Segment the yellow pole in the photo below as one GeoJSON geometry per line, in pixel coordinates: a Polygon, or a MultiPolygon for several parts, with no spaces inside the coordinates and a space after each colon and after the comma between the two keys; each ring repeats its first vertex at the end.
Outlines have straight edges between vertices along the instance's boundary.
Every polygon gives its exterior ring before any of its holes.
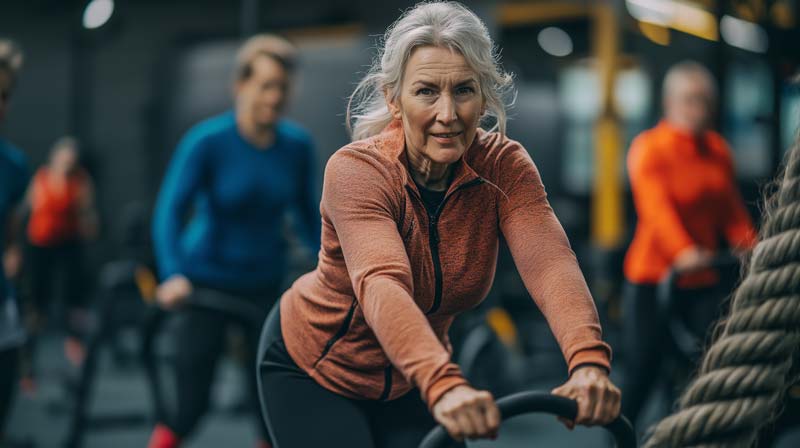
{"type": "Polygon", "coordinates": [[[594,10],[594,49],[601,92],[600,115],[595,128],[595,174],[592,207],[592,242],[601,249],[613,249],[621,245],[624,232],[624,221],[622,179],[622,133],[619,117],[614,104],[614,88],[619,55],[619,23],[611,2],[598,2],[594,10]]]}

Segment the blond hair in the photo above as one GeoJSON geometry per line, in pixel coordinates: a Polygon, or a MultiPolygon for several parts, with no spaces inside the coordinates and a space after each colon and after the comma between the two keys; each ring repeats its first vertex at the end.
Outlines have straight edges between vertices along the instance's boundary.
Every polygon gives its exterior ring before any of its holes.
{"type": "Polygon", "coordinates": [[[297,51],[295,46],[287,40],[277,35],[271,34],[260,34],[249,38],[240,47],[236,56],[236,80],[240,81],[248,79],[252,74],[252,66],[255,59],[264,56],[274,59],[278,62],[289,72],[293,71],[296,63],[296,57],[297,51]]]}

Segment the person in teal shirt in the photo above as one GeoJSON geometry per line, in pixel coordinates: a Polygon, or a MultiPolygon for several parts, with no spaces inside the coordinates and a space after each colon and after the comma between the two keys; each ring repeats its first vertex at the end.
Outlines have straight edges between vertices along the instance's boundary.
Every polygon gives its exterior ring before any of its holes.
{"type": "MultiPolygon", "coordinates": [[[[158,423],[151,436],[149,448],[177,447],[192,432],[200,418],[208,409],[214,367],[224,347],[225,328],[232,320],[218,312],[180,306],[187,298],[213,290],[254,302],[263,312],[263,316],[253,316],[252,323],[241,322],[248,345],[246,367],[254,366],[261,322],[278,297],[286,270],[288,244],[283,233],[284,215],[294,211],[297,233],[315,255],[319,252],[321,222],[315,186],[314,148],[309,134],[299,126],[281,118],[294,62],[294,47],[278,36],[260,35],[247,40],[239,51],[236,75],[234,109],[208,119],[191,128],[180,142],[166,173],[157,200],[152,226],[155,255],[161,283],[156,292],[157,301],[163,308],[175,310],[177,319],[175,330],[177,360],[175,364],[177,411],[173,417],[158,423]]],[[[254,414],[261,432],[260,447],[269,447],[269,436],[259,409],[255,376],[248,368],[247,375],[254,414]]]]}

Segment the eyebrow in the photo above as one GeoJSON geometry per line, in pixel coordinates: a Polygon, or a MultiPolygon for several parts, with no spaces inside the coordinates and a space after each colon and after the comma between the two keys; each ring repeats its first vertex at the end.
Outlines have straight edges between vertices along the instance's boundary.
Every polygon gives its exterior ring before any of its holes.
{"type": "MultiPolygon", "coordinates": [[[[438,84],[430,81],[424,80],[417,80],[412,83],[412,86],[418,85],[422,85],[426,87],[434,87],[439,88],[438,84]]],[[[457,88],[458,87],[470,84],[477,84],[477,81],[473,78],[466,78],[454,84],[457,88]]]]}

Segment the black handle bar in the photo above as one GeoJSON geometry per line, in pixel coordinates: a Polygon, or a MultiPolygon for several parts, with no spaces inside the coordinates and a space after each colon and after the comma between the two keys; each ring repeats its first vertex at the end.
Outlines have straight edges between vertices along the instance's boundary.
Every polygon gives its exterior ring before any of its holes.
{"type": "MultiPolygon", "coordinates": [[[[543,392],[531,391],[518,393],[499,399],[497,402],[503,421],[523,414],[544,412],[571,420],[575,419],[578,410],[577,403],[573,400],[543,392]]],[[[635,448],[637,444],[636,435],[631,424],[625,416],[621,415],[612,422],[603,427],[614,435],[617,446],[621,448],[635,448]]],[[[418,448],[444,448],[452,446],[454,441],[443,427],[439,426],[429,432],[418,448]]]]}

